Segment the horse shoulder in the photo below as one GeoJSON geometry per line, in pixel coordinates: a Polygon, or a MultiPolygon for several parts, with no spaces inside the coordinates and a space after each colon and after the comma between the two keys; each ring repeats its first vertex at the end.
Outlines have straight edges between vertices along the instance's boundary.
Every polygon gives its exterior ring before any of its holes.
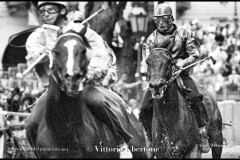
{"type": "Polygon", "coordinates": [[[203,103],[207,111],[208,116],[211,117],[212,117],[212,116],[216,110],[217,108],[218,110],[217,101],[213,93],[212,93],[206,88],[202,85],[198,83],[196,83],[197,87],[199,91],[203,96],[203,103]]]}

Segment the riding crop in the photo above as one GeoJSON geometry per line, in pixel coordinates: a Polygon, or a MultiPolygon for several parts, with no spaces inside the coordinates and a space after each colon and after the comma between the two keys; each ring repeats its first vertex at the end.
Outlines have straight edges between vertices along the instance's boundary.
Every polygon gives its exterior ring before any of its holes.
{"type": "MultiPolygon", "coordinates": [[[[211,59],[213,64],[217,63],[216,62],[216,61],[212,56],[208,56],[210,57],[207,57],[203,59],[189,65],[185,67],[181,68],[177,71],[173,73],[173,75],[169,81],[167,82],[170,83],[177,78],[182,71],[187,69],[195,65],[208,59],[211,59]]],[[[147,87],[142,90],[145,90],[149,88],[150,87],[147,87]]]]}
{"type": "Polygon", "coordinates": [[[195,65],[208,59],[211,59],[213,64],[215,65],[216,61],[212,56],[208,56],[210,57],[207,57],[203,59],[189,65],[185,67],[181,68],[177,71],[173,73],[173,77],[172,80],[174,80],[182,71],[187,69],[195,65]]]}

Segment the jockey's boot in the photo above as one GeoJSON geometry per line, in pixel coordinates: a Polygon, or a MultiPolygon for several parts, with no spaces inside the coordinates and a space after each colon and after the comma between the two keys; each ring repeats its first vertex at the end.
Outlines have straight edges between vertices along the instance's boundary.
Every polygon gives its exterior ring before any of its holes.
{"type": "Polygon", "coordinates": [[[208,153],[210,150],[210,146],[209,145],[207,133],[205,127],[206,126],[199,128],[199,131],[201,140],[201,144],[200,145],[202,153],[208,153]]]}
{"type": "Polygon", "coordinates": [[[200,143],[201,151],[204,153],[208,153],[210,149],[209,143],[208,140],[207,132],[205,128],[206,124],[207,123],[209,119],[204,105],[199,97],[195,98],[194,97],[191,101],[191,107],[196,116],[197,122],[198,123],[200,136],[201,144],[200,143]]]}
{"type": "Polygon", "coordinates": [[[128,147],[128,144],[124,141],[123,143],[119,145],[120,153],[120,157],[118,158],[123,159],[132,159],[133,157],[131,152],[128,147]]]}

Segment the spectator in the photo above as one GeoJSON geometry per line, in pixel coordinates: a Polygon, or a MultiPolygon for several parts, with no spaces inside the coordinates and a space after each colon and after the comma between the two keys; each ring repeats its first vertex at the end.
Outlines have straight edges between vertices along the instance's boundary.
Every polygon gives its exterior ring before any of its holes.
{"type": "Polygon", "coordinates": [[[19,112],[29,112],[30,114],[30,111],[29,106],[33,104],[34,102],[34,98],[30,96],[27,96],[22,99],[20,107],[19,112]]]}
{"type": "Polygon", "coordinates": [[[129,100],[128,104],[131,109],[131,113],[133,113],[136,118],[139,119],[139,117],[140,109],[139,111],[137,100],[132,98],[132,99],[129,100]]]}
{"type": "Polygon", "coordinates": [[[231,84],[237,87],[237,89],[239,85],[240,87],[240,76],[238,73],[237,75],[236,69],[235,67],[232,71],[232,72],[228,77],[228,82],[227,80],[226,84],[231,84]]]}

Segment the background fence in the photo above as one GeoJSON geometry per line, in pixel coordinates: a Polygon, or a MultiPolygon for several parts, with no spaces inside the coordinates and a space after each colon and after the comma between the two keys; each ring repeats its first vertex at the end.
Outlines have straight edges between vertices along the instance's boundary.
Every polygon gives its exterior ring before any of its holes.
{"type": "Polygon", "coordinates": [[[240,102],[239,102],[232,100],[227,100],[223,101],[219,101],[218,104],[220,111],[222,115],[223,121],[223,135],[226,140],[228,146],[236,147],[237,145],[239,148],[240,144],[240,102]]]}
{"type": "Polygon", "coordinates": [[[30,72],[24,77],[22,79],[18,79],[16,75],[18,74],[16,73],[23,73],[26,68],[27,68],[26,64],[22,63],[19,63],[17,67],[9,67],[7,71],[0,71],[0,86],[4,89],[12,90],[14,88],[18,87],[22,90],[25,90],[27,87],[33,90],[41,90],[42,86],[40,82],[37,77],[36,72],[35,74],[34,70],[30,72]]]}

